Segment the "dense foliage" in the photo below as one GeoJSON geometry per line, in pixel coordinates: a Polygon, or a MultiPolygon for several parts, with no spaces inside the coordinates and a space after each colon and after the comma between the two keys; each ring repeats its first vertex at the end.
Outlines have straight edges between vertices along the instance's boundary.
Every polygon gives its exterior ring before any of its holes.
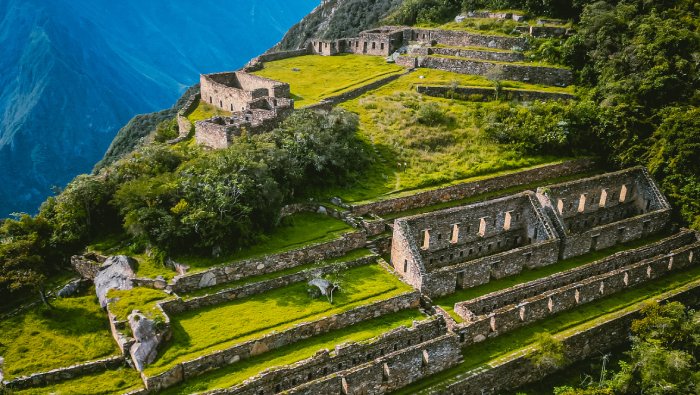
{"type": "Polygon", "coordinates": [[[696,393],[700,387],[700,368],[698,361],[700,346],[700,313],[687,309],[681,303],[675,302],[663,305],[649,304],[642,309],[642,317],[632,323],[632,347],[628,353],[628,361],[620,361],[620,369],[607,379],[604,371],[599,382],[592,383],[586,388],[558,387],[554,392],[558,395],[644,394],[657,395],[668,394],[687,394],[696,393]]]}
{"type": "Polygon", "coordinates": [[[356,137],[357,115],[338,110],[325,114],[304,110],[293,113],[279,128],[270,133],[239,138],[226,150],[208,151],[183,143],[172,146],[155,143],[144,146],[95,175],[80,175],[58,195],[47,200],[36,217],[24,215],[16,219],[6,219],[0,227],[0,294],[16,290],[39,289],[53,265],[57,267],[97,236],[124,230],[132,237],[134,250],[150,248],[163,258],[172,252],[194,252],[213,254],[234,250],[251,244],[263,233],[276,226],[281,206],[300,197],[305,189],[346,184],[365,166],[367,158],[363,147],[356,137]]]}
{"type": "Polygon", "coordinates": [[[534,153],[570,153],[590,152],[600,156],[614,166],[622,167],[640,164],[647,166],[661,183],[663,190],[679,208],[683,220],[696,228],[700,227],[700,161],[700,121],[698,108],[700,81],[698,70],[700,47],[700,10],[696,2],[689,0],[650,2],[639,0],[615,4],[601,1],[585,6],[576,34],[562,44],[562,57],[577,75],[581,100],[568,103],[535,103],[528,109],[511,107],[490,115],[486,129],[490,136],[500,142],[517,144],[523,151],[534,153]]]}

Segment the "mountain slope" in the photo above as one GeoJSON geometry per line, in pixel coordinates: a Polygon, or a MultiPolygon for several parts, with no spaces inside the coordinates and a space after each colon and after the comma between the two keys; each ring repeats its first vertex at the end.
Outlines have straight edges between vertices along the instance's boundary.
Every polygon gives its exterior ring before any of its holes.
{"type": "Polygon", "coordinates": [[[278,40],[290,26],[313,8],[315,2],[309,0],[235,1],[170,2],[165,0],[108,2],[104,0],[84,0],[47,2],[40,0],[1,0],[0,5],[0,87],[0,217],[15,211],[34,211],[55,185],[61,186],[77,174],[88,171],[99,160],[116,133],[133,115],[168,108],[186,89],[197,81],[199,73],[237,68],[278,40]]]}

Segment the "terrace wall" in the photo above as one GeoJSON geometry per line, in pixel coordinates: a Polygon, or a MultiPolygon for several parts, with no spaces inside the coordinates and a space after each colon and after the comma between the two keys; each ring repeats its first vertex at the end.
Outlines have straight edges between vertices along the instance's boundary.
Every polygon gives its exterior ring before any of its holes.
{"type": "MultiPolygon", "coordinates": [[[[495,96],[496,92],[494,88],[484,87],[460,87],[438,86],[417,86],[417,92],[428,96],[462,100],[477,101],[486,101],[495,100],[495,96]]],[[[576,96],[567,93],[524,90],[505,88],[499,93],[499,98],[506,98],[507,100],[530,101],[572,100],[576,96]]]]}
{"type": "Polygon", "coordinates": [[[506,50],[510,50],[514,48],[526,49],[528,42],[528,38],[522,37],[492,36],[472,33],[464,31],[454,30],[426,29],[412,29],[409,40],[425,43],[461,47],[467,47],[472,46],[477,47],[496,48],[506,50]]]}
{"type": "MultiPolygon", "coordinates": [[[[166,301],[160,303],[161,307],[169,314],[179,314],[186,311],[199,309],[205,307],[219,304],[280,288],[291,284],[308,280],[315,273],[323,274],[331,272],[338,265],[337,263],[321,267],[305,270],[300,272],[278,277],[272,279],[255,282],[237,287],[206,295],[185,300],[179,298],[166,301]]],[[[376,262],[378,256],[374,255],[369,256],[343,263],[347,268],[351,268],[370,264],[376,262]]]]}
{"type": "Polygon", "coordinates": [[[304,322],[284,331],[267,334],[259,338],[176,365],[167,371],[155,376],[141,375],[148,390],[156,391],[169,387],[189,378],[197,376],[209,371],[273,350],[316,335],[339,329],[373,318],[411,308],[418,308],[420,304],[420,295],[416,292],[409,292],[391,298],[355,308],[345,312],[311,322],[304,322]]]}
{"type": "MultiPolygon", "coordinates": [[[[459,379],[440,388],[431,388],[431,394],[480,394],[491,395],[537,381],[556,371],[556,367],[547,369],[534,366],[532,361],[529,357],[529,353],[520,353],[507,359],[491,364],[487,368],[481,367],[460,375],[459,379]]],[[[639,309],[619,315],[571,334],[562,339],[567,359],[571,363],[605,352],[629,340],[629,329],[633,320],[640,318],[639,309]]],[[[665,302],[678,301],[689,306],[697,306],[700,302],[700,282],[685,287],[673,294],[659,299],[665,302]]]]}
{"type": "Polygon", "coordinates": [[[467,182],[405,196],[363,204],[351,205],[350,209],[354,215],[362,216],[371,213],[383,215],[405,211],[451,201],[458,200],[485,193],[528,184],[548,179],[566,176],[594,169],[595,162],[590,159],[581,159],[555,164],[547,165],[510,174],[493,177],[471,182],[467,182]]]}
{"type": "Polygon", "coordinates": [[[385,333],[369,342],[363,343],[347,343],[336,346],[332,352],[323,349],[310,358],[291,365],[264,372],[236,386],[230,388],[209,392],[209,394],[234,394],[238,395],[249,394],[253,395],[278,393],[308,382],[350,369],[369,362],[376,364],[376,360],[393,353],[402,352],[414,346],[443,336],[447,333],[443,318],[434,318],[423,321],[415,321],[411,328],[401,327],[385,333]]]}
{"type": "Polygon", "coordinates": [[[393,353],[335,375],[328,376],[292,389],[288,394],[328,394],[367,395],[384,394],[404,387],[427,376],[437,373],[456,365],[462,360],[458,345],[453,336],[448,334],[404,350],[393,353]]]}
{"type": "Polygon", "coordinates": [[[495,70],[499,70],[502,79],[516,81],[521,81],[531,83],[558,86],[566,86],[570,84],[572,80],[572,75],[570,70],[563,68],[504,63],[495,63],[491,61],[475,60],[460,58],[455,58],[432,56],[420,57],[409,55],[397,57],[396,63],[408,68],[428,68],[447,71],[461,74],[478,75],[487,75],[495,70]]]}
{"type": "Polygon", "coordinates": [[[432,54],[467,58],[505,62],[514,62],[523,61],[525,58],[523,54],[519,52],[499,51],[495,51],[461,48],[439,47],[427,47],[425,53],[417,53],[417,55],[434,55],[432,54]]]}
{"type": "Polygon", "coordinates": [[[366,240],[366,235],[362,232],[353,232],[345,234],[339,238],[325,243],[320,243],[289,251],[235,262],[225,265],[218,266],[205,271],[175,277],[169,286],[175,293],[185,293],[198,289],[238,280],[252,276],[275,272],[319,260],[339,257],[353,250],[364,247],[366,240]]]}
{"type": "MultiPolygon", "coordinates": [[[[697,263],[700,250],[700,241],[693,244],[677,249],[665,255],[652,258],[574,283],[544,293],[495,310],[487,315],[483,315],[470,322],[458,326],[455,331],[460,336],[460,340],[465,346],[526,325],[549,316],[610,295],[634,286],[663,276],[669,272],[683,269],[697,263]]],[[[458,302],[455,306],[455,312],[460,316],[471,318],[471,312],[458,302]]]]}
{"type": "Polygon", "coordinates": [[[462,316],[468,321],[472,318],[471,315],[478,316],[505,306],[536,295],[599,275],[619,269],[623,267],[682,247],[698,240],[697,234],[692,231],[684,230],[679,233],[655,243],[631,250],[619,252],[610,256],[583,266],[554,274],[550,276],[514,286],[467,301],[459,303],[461,310],[465,312],[462,316]]]}
{"type": "Polygon", "coordinates": [[[73,378],[89,374],[103,372],[110,369],[114,369],[125,365],[125,361],[124,357],[120,355],[74,365],[56,369],[45,372],[35,373],[28,376],[21,377],[8,381],[3,381],[3,385],[12,390],[20,390],[35,387],[43,387],[52,384],[72,379],[73,378]]]}

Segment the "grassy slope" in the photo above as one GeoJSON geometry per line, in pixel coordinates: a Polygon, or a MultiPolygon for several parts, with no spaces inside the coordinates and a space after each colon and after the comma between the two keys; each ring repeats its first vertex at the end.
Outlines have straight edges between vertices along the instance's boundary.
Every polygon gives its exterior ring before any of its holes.
{"type": "Polygon", "coordinates": [[[110,335],[106,315],[97,302],[94,291],[90,291],[88,296],[60,299],[53,302],[54,308],[50,310],[43,307],[34,308],[19,315],[0,322],[0,355],[5,357],[4,373],[6,379],[67,366],[81,362],[102,358],[117,353],[116,345],[110,335]]]}
{"type": "Polygon", "coordinates": [[[597,261],[620,251],[629,250],[636,248],[658,241],[667,236],[667,234],[661,234],[614,246],[606,249],[593,252],[580,256],[561,261],[548,266],[531,270],[525,270],[519,274],[497,280],[472,288],[461,290],[447,296],[435,299],[434,303],[449,312],[452,317],[459,322],[463,320],[454,311],[454,304],[458,302],[470,300],[485,295],[489,293],[499,291],[520,284],[531,281],[597,261]]]}
{"type": "Polygon", "coordinates": [[[46,394],[67,395],[112,395],[123,394],[143,387],[143,383],[138,372],[130,368],[121,368],[123,369],[112,370],[100,373],[86,375],[73,379],[45,387],[38,387],[20,391],[14,391],[12,395],[42,395],[46,394]]]}
{"type": "Polygon", "coordinates": [[[192,271],[202,270],[218,264],[228,263],[233,261],[247,259],[264,255],[277,253],[303,247],[307,245],[329,241],[354,229],[344,222],[326,215],[314,213],[298,213],[284,219],[282,224],[275,229],[260,242],[250,247],[237,252],[217,258],[199,257],[192,256],[176,257],[176,261],[189,265],[192,271]]]}
{"type": "Polygon", "coordinates": [[[198,105],[191,113],[187,115],[189,121],[194,124],[194,122],[211,118],[215,116],[230,116],[231,112],[220,109],[212,105],[200,100],[198,105]]]}
{"type": "Polygon", "coordinates": [[[387,63],[382,57],[345,54],[334,56],[324,56],[312,55],[304,56],[266,63],[264,69],[255,73],[262,76],[289,83],[295,103],[295,108],[299,108],[316,103],[327,97],[336,95],[372,82],[383,77],[403,71],[403,67],[387,63]]]}
{"type": "Polygon", "coordinates": [[[417,310],[406,310],[372,319],[335,331],[313,337],[229,366],[190,380],[179,386],[165,392],[167,394],[186,394],[219,388],[226,388],[243,382],[246,378],[251,377],[267,369],[291,364],[313,356],[318,350],[325,349],[331,350],[338,344],[351,341],[360,342],[368,340],[382,333],[401,326],[411,327],[413,321],[425,318],[425,316],[417,310]]]}
{"type": "Polygon", "coordinates": [[[115,302],[110,305],[110,310],[119,320],[126,320],[129,314],[134,310],[138,310],[150,317],[154,317],[160,315],[160,311],[155,307],[156,303],[170,296],[161,290],[139,287],[128,290],[111,290],[107,293],[109,298],[118,298],[115,302]]]}
{"type": "Polygon", "coordinates": [[[173,332],[173,338],[156,361],[146,371],[151,375],[165,370],[176,363],[260,337],[273,331],[283,331],[301,322],[307,322],[346,311],[356,307],[392,297],[411,289],[379,265],[368,265],[347,270],[343,284],[343,292],[337,294],[332,305],[324,299],[310,299],[307,292],[307,284],[299,283],[228,303],[209,307],[171,317],[173,332]]]}
{"type": "Polygon", "coordinates": [[[620,293],[580,306],[573,310],[563,312],[547,319],[535,323],[466,348],[463,352],[464,360],[461,364],[401,390],[396,394],[416,394],[419,390],[428,388],[435,385],[444,386],[454,377],[469,370],[495,360],[501,359],[518,352],[523,348],[533,344],[536,334],[542,332],[549,332],[554,334],[564,331],[572,331],[593,325],[592,319],[604,319],[606,315],[624,309],[633,309],[648,301],[656,298],[662,294],[696,281],[700,278],[700,267],[695,267],[689,270],[678,272],[620,293]]]}

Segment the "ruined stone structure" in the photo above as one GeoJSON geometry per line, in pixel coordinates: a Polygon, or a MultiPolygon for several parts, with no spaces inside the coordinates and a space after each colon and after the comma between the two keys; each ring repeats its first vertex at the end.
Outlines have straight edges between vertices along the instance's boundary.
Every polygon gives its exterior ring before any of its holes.
{"type": "Polygon", "coordinates": [[[531,268],[544,266],[557,262],[558,250],[558,238],[549,219],[543,212],[533,192],[526,192],[513,196],[451,209],[395,220],[391,259],[394,267],[406,281],[428,296],[437,296],[451,293],[458,289],[471,287],[489,282],[492,278],[496,279],[519,273],[524,267],[531,268]]]}
{"type": "Polygon", "coordinates": [[[385,26],[375,29],[361,32],[356,38],[348,38],[333,40],[311,40],[308,44],[314,54],[329,56],[344,53],[365,54],[379,56],[388,56],[396,51],[406,43],[406,32],[411,31],[408,27],[385,26]]]}
{"type": "Polygon", "coordinates": [[[407,282],[426,295],[435,296],[452,293],[455,289],[472,287],[488,282],[492,278],[501,278],[519,273],[522,269],[548,265],[557,261],[643,237],[657,232],[667,225],[670,213],[669,205],[645,170],[640,167],[542,188],[536,193],[528,191],[517,195],[486,202],[395,220],[391,252],[391,263],[407,282]]]}
{"type": "Polygon", "coordinates": [[[666,225],[671,213],[670,206],[644,167],[634,168],[580,180],[538,188],[537,192],[538,198],[551,218],[560,235],[562,242],[560,257],[564,259],[640,238],[658,231],[666,225]]]}
{"type": "Polygon", "coordinates": [[[201,75],[200,79],[201,89],[201,100],[223,110],[233,112],[230,117],[216,117],[195,123],[195,138],[198,143],[215,149],[228,147],[233,139],[245,132],[255,134],[271,130],[285,117],[290,114],[294,107],[288,84],[239,71],[205,75],[201,75]]]}

